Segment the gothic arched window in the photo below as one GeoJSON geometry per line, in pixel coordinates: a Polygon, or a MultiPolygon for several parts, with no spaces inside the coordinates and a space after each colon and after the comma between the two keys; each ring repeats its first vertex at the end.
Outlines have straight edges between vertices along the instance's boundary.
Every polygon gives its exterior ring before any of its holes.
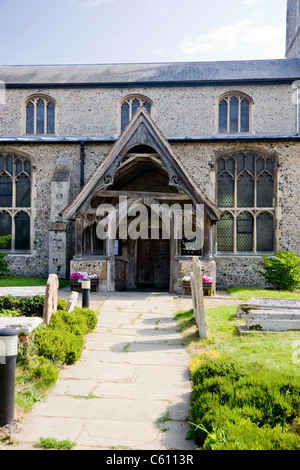
{"type": "Polygon", "coordinates": [[[32,168],[31,162],[28,158],[12,154],[0,152],[0,236],[7,235],[12,235],[12,239],[6,249],[13,251],[30,251],[31,247],[31,208],[32,168]]]}
{"type": "Polygon", "coordinates": [[[218,110],[218,133],[246,133],[250,132],[250,115],[252,102],[251,98],[246,95],[239,93],[234,92],[226,94],[219,99],[218,110]]]}
{"type": "Polygon", "coordinates": [[[220,157],[217,161],[217,204],[224,212],[222,217],[217,226],[217,237],[218,251],[238,253],[243,252],[270,252],[274,251],[275,231],[275,183],[276,179],[275,158],[250,151],[239,151],[220,157]]]}
{"type": "Polygon", "coordinates": [[[55,134],[55,103],[53,99],[47,96],[42,95],[38,95],[29,98],[26,103],[26,134],[55,134]]]}
{"type": "Polygon", "coordinates": [[[143,96],[139,95],[132,95],[127,97],[122,101],[121,106],[121,133],[133,117],[136,112],[140,106],[143,106],[150,115],[151,113],[152,102],[147,98],[143,96]]]}

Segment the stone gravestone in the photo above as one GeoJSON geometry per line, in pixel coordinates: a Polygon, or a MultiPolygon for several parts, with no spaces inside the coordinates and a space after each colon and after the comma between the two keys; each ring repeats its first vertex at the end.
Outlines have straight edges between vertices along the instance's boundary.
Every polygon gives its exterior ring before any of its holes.
{"type": "Polygon", "coordinates": [[[242,303],[237,309],[237,318],[245,318],[246,327],[238,326],[238,331],[243,333],[249,331],[277,331],[300,330],[300,300],[298,299],[258,298],[254,297],[242,303]]]}
{"type": "Polygon", "coordinates": [[[74,291],[72,291],[68,299],[68,303],[66,309],[67,312],[71,312],[73,311],[78,299],[78,292],[74,291]]]}
{"type": "Polygon", "coordinates": [[[200,338],[205,338],[207,335],[205,316],[204,303],[203,292],[202,277],[201,262],[197,257],[193,257],[193,269],[191,275],[191,288],[192,292],[194,313],[196,322],[198,327],[199,333],[200,338]]]}
{"type": "Polygon", "coordinates": [[[55,274],[50,274],[47,283],[45,295],[45,300],[43,312],[43,320],[46,326],[48,326],[50,321],[51,315],[51,314],[56,312],[57,311],[57,307],[58,293],[59,283],[58,276],[55,274]]]}

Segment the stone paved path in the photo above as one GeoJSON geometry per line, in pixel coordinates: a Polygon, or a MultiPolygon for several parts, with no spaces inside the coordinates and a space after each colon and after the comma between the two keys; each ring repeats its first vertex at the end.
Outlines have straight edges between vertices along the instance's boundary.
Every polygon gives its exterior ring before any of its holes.
{"type": "MultiPolygon", "coordinates": [[[[95,331],[87,337],[86,347],[83,352],[81,360],[63,370],[55,387],[51,390],[46,401],[35,405],[34,409],[19,426],[13,437],[19,444],[14,450],[32,449],[32,445],[41,437],[54,437],[60,440],[69,439],[77,443],[75,449],[106,449],[162,450],[166,449],[183,450],[194,450],[194,442],[184,439],[189,426],[187,422],[190,392],[189,357],[176,326],[173,316],[179,306],[173,296],[166,293],[125,292],[110,294],[101,306],[98,324],[95,331]]],[[[90,306],[97,307],[97,301],[90,306]]]]}

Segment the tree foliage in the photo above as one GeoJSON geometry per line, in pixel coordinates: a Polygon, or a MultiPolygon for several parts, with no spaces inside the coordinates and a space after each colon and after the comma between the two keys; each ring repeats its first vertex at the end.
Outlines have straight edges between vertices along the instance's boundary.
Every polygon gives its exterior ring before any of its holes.
{"type": "MultiPolygon", "coordinates": [[[[10,274],[10,272],[8,264],[6,260],[4,259],[6,255],[6,253],[0,253],[0,275],[6,274],[4,275],[10,274]]],[[[0,237],[0,249],[3,248],[5,248],[12,237],[11,235],[7,235],[5,236],[0,237]]]]}
{"type": "Polygon", "coordinates": [[[293,252],[279,250],[273,255],[275,256],[262,255],[262,260],[260,263],[264,270],[262,271],[258,270],[257,272],[264,277],[266,281],[276,289],[285,290],[292,290],[296,288],[300,285],[300,258],[293,252]]]}

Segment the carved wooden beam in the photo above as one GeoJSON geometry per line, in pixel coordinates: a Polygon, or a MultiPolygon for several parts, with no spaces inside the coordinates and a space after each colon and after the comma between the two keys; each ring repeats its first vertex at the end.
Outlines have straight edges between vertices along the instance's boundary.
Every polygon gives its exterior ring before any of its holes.
{"type": "Polygon", "coordinates": [[[149,192],[122,191],[114,190],[107,190],[105,191],[97,192],[93,197],[114,197],[112,198],[124,197],[133,198],[131,197],[142,198],[151,198],[165,200],[186,200],[190,201],[190,197],[183,193],[171,193],[149,192]]]}

